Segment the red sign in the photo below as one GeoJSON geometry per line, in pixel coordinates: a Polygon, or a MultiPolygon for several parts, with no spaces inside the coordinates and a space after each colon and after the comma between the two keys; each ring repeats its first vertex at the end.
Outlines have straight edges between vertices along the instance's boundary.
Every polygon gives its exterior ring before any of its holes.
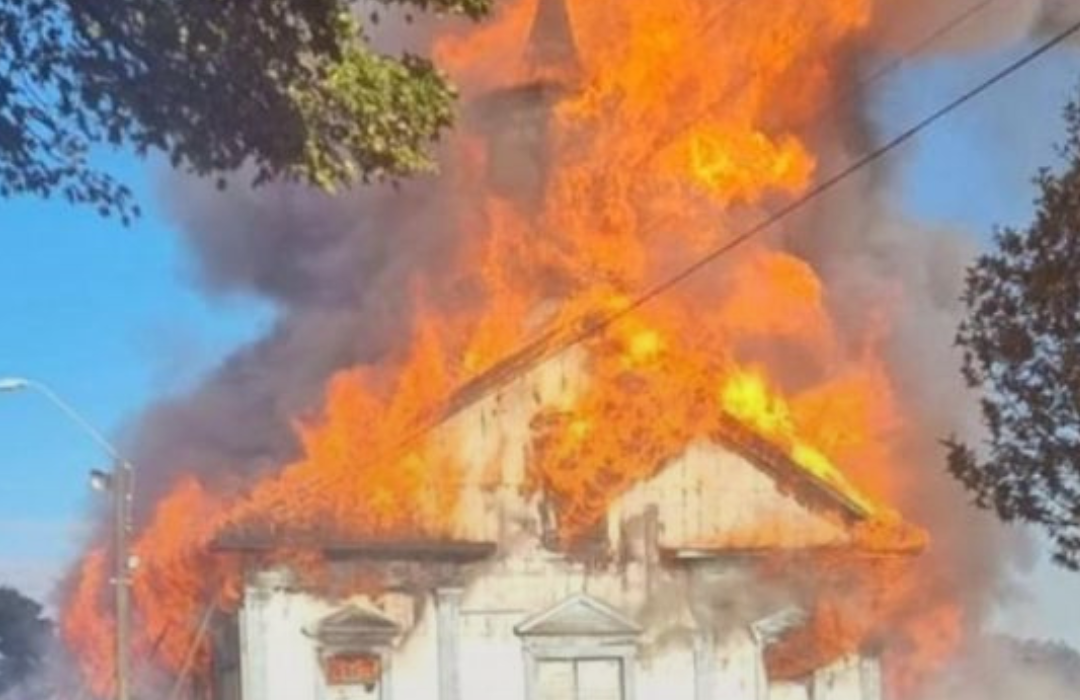
{"type": "Polygon", "coordinates": [[[371,686],[376,684],[381,674],[381,660],[376,654],[353,654],[337,654],[327,657],[324,662],[324,672],[326,676],[327,683],[332,686],[343,685],[358,685],[371,686]]]}

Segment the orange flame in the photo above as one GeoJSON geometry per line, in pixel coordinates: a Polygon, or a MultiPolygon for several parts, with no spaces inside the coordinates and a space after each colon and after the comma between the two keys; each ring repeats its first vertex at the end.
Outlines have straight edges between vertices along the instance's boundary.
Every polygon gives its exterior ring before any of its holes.
{"type": "MultiPolygon", "coordinates": [[[[323,538],[446,537],[460,519],[463,455],[451,443],[415,433],[457,386],[481,373],[541,330],[625,306],[628,297],[727,239],[766,202],[806,191],[817,169],[813,146],[798,128],[834,97],[845,43],[867,28],[872,0],[835,0],[720,3],[707,0],[568,0],[568,37],[578,55],[574,66],[540,66],[525,49],[537,0],[505,2],[491,22],[438,42],[436,54],[480,111],[494,111],[494,127],[462,128],[450,143],[458,167],[442,183],[468,204],[451,224],[468,232],[454,265],[472,303],[415,296],[422,311],[408,352],[381,365],[344,371],[329,382],[322,416],[297,422],[304,455],[237,496],[208,493],[191,479],[179,482],[139,536],[135,597],[142,622],[140,648],[168,671],[179,669],[203,606],[235,599],[240,563],[207,551],[216,536],[256,526],[263,535],[287,533],[301,545],[323,538]]],[[[562,536],[570,542],[597,524],[613,499],[653,473],[693,439],[714,435],[727,413],[781,447],[798,464],[884,520],[896,517],[886,505],[899,462],[889,446],[899,423],[889,376],[874,353],[874,337],[857,354],[842,342],[827,308],[822,283],[811,266],[763,238],[707,273],[636,310],[584,346],[585,382],[534,416],[530,485],[545,489],[557,506],[562,536]]],[[[864,620],[900,620],[915,648],[909,668],[914,679],[942,658],[957,636],[950,631],[923,645],[928,627],[910,604],[918,591],[873,567],[860,570],[874,615],[820,612],[803,632],[820,651],[850,651],[881,626],[864,620]]],[[[101,649],[111,624],[102,602],[104,553],[96,550],[85,558],[63,626],[97,692],[108,692],[111,657],[101,649]]],[[[930,608],[927,619],[952,619],[930,608]]],[[[886,537],[869,527],[866,538],[886,537]]]]}

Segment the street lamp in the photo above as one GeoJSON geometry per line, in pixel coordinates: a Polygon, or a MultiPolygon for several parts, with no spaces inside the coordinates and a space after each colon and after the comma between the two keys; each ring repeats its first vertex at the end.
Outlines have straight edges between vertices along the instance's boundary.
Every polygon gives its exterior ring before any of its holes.
{"type": "Polygon", "coordinates": [[[110,492],[113,508],[115,609],[117,622],[115,644],[116,660],[115,670],[116,682],[116,700],[129,700],[130,661],[129,642],[131,626],[130,595],[132,560],[129,543],[133,484],[133,467],[105,437],[102,433],[49,387],[39,382],[17,377],[0,377],[0,392],[34,391],[43,396],[81,429],[115,461],[111,473],[93,469],[89,477],[93,489],[110,492]]]}
{"type": "Polygon", "coordinates": [[[95,491],[104,492],[109,492],[113,489],[114,480],[111,474],[98,469],[90,470],[89,480],[90,485],[95,491]]]}

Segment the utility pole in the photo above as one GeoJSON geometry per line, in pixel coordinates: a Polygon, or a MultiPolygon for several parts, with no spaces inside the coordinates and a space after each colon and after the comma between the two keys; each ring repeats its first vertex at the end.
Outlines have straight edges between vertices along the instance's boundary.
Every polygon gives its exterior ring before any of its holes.
{"type": "Polygon", "coordinates": [[[131,622],[130,588],[134,562],[130,549],[134,466],[125,459],[103,434],[70,404],[45,384],[20,377],[0,377],[0,392],[34,391],[45,398],[62,412],[113,459],[113,468],[110,474],[95,469],[91,471],[91,484],[95,489],[111,494],[113,510],[113,531],[115,604],[116,625],[115,646],[115,700],[130,700],[131,676],[131,656],[130,652],[131,622]]]}
{"type": "Polygon", "coordinates": [[[131,515],[133,471],[131,465],[123,460],[117,460],[112,473],[111,488],[114,522],[114,573],[116,628],[115,648],[116,700],[130,700],[130,647],[131,617],[130,592],[131,554],[129,550],[131,515]]]}

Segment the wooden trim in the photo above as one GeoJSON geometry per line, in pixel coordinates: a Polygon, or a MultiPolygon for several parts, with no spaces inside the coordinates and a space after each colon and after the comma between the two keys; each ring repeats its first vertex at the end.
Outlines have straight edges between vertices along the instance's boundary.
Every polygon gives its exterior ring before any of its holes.
{"type": "Polygon", "coordinates": [[[695,700],[712,700],[715,695],[715,683],[716,677],[715,660],[716,650],[714,640],[710,633],[698,630],[693,634],[694,684],[695,700]]]}
{"type": "Polygon", "coordinates": [[[634,644],[609,647],[587,642],[574,644],[567,639],[562,640],[572,646],[524,645],[525,660],[526,700],[537,700],[538,667],[540,663],[553,661],[570,662],[597,660],[614,660],[619,662],[620,666],[622,690],[622,700],[636,700],[637,693],[636,682],[636,670],[637,650],[634,644]]]}
{"type": "Polygon", "coordinates": [[[460,630],[460,605],[463,592],[459,589],[439,589],[434,592],[436,620],[438,691],[439,700],[461,700],[460,630]]]}
{"type": "Polygon", "coordinates": [[[674,563],[691,563],[702,561],[740,558],[745,559],[786,556],[799,557],[809,557],[827,555],[836,555],[859,559],[908,559],[919,553],[907,550],[874,550],[854,544],[820,545],[794,548],[772,547],[727,547],[720,545],[693,547],[673,547],[661,549],[661,557],[666,561],[674,563]]]}
{"type": "Polygon", "coordinates": [[[307,549],[322,551],[329,560],[342,560],[363,559],[383,561],[443,561],[455,563],[468,563],[481,561],[489,558],[498,550],[494,542],[449,540],[413,540],[327,541],[314,538],[286,538],[232,536],[227,535],[213,541],[210,545],[211,552],[228,553],[268,553],[284,548],[307,549]]]}

